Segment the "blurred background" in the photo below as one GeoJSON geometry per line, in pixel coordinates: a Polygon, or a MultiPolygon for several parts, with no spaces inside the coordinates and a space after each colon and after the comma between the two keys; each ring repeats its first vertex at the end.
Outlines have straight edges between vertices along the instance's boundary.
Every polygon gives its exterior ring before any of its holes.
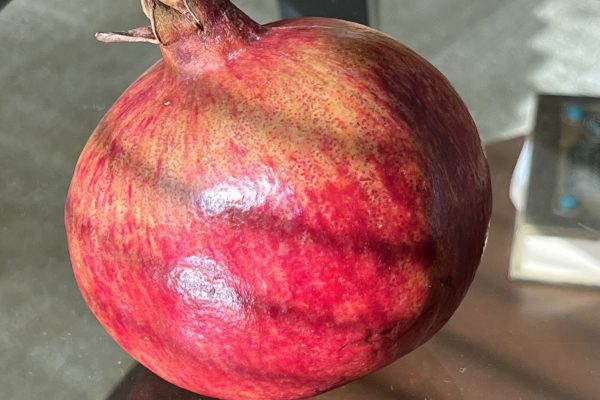
{"type": "MultiPolygon", "coordinates": [[[[148,24],[137,0],[0,0],[0,397],[4,399],[107,399],[123,381],[135,362],[108,337],[86,307],[75,284],[67,254],[63,220],[64,199],[76,160],[88,137],[104,113],[131,82],[160,57],[158,47],[142,44],[102,44],[94,41],[94,32],[126,29],[148,24]]],[[[259,22],[270,22],[285,16],[327,15],[367,22],[413,48],[446,74],[469,106],[486,144],[527,133],[533,123],[534,98],[537,91],[582,95],[600,95],[600,2],[596,0],[381,0],[359,1],[349,0],[309,1],[239,0],[235,3],[259,22]]],[[[420,367],[442,368],[428,355],[420,367]]],[[[460,398],[459,389],[445,398],[460,398]]]]}

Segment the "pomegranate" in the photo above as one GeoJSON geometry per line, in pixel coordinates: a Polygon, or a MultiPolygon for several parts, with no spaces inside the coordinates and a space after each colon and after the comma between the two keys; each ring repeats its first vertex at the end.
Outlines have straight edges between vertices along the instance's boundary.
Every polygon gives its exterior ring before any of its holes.
{"type": "Polygon", "coordinates": [[[224,399],[292,399],[310,397],[360,377],[390,363],[428,340],[454,313],[470,285],[481,257],[491,211],[491,193],[488,167],[475,126],[463,102],[442,74],[418,55],[382,33],[354,23],[331,19],[309,18],[258,25],[227,0],[143,0],[143,8],[153,26],[119,33],[98,34],[103,41],[137,41],[158,43],[164,56],[120,96],[91,136],[77,164],[66,202],[66,229],[75,276],[88,305],[106,330],[132,357],[168,381],[195,392],[224,399]]]}

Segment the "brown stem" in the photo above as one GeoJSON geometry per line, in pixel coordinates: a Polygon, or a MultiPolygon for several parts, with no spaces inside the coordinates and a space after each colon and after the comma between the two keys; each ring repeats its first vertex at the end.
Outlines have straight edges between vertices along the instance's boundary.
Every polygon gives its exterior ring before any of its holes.
{"type": "Polygon", "coordinates": [[[248,17],[228,0],[141,0],[141,5],[144,13],[150,20],[152,24],[151,28],[138,28],[123,32],[112,32],[95,34],[97,39],[104,42],[138,42],[159,43],[165,46],[199,31],[206,36],[213,37],[226,37],[244,42],[250,41],[257,38],[262,29],[260,25],[248,17]]]}
{"type": "Polygon", "coordinates": [[[161,1],[155,1],[152,10],[152,27],[155,35],[162,46],[167,46],[178,41],[183,40],[198,33],[202,28],[197,23],[191,14],[187,11],[181,12],[177,9],[167,5],[161,1]]]}
{"type": "Polygon", "coordinates": [[[218,68],[239,55],[242,50],[258,39],[266,29],[251,19],[228,0],[141,0],[142,8],[152,23],[151,27],[139,28],[124,32],[99,33],[95,36],[102,42],[138,42],[159,43],[164,61],[177,74],[194,79],[204,72],[218,68]]]}
{"type": "Polygon", "coordinates": [[[98,33],[95,35],[97,40],[107,43],[124,42],[142,42],[156,44],[160,44],[156,37],[151,27],[140,27],[128,31],[122,32],[114,32],[98,33]]]}

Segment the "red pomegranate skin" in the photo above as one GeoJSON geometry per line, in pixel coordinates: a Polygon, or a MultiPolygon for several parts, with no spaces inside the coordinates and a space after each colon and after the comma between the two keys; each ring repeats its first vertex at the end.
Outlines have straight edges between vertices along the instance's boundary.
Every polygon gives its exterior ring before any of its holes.
{"type": "Polygon", "coordinates": [[[463,102],[442,74],[415,53],[377,31],[344,21],[311,18],[276,23],[261,30],[260,37],[227,59],[182,73],[180,50],[162,46],[164,57],[126,90],[96,128],[79,159],[67,198],[65,218],[73,270],[87,304],[111,336],[138,361],[170,382],[195,392],[224,399],[292,399],[310,397],[355,379],[392,362],[429,339],[454,313],[469,287],[481,257],[491,212],[491,192],[488,168],[475,126],[463,102]]]}

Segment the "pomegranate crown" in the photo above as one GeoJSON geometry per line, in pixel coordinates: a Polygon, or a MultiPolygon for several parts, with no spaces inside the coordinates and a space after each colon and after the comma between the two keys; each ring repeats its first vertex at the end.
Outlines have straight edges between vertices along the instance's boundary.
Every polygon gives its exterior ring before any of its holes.
{"type": "Polygon", "coordinates": [[[143,42],[159,44],[165,61],[182,74],[189,72],[191,76],[197,76],[199,72],[209,70],[220,66],[250,43],[258,39],[266,29],[246,15],[228,0],[141,0],[142,9],[151,22],[150,26],[137,28],[121,32],[97,33],[96,38],[103,42],[143,42]]]}
{"type": "Polygon", "coordinates": [[[246,15],[228,0],[141,0],[143,12],[151,22],[150,26],[137,28],[125,31],[96,33],[96,38],[103,42],[145,42],[166,46],[195,34],[201,36],[215,37],[224,33],[229,37],[247,41],[257,38],[261,30],[261,26],[246,15]]]}

